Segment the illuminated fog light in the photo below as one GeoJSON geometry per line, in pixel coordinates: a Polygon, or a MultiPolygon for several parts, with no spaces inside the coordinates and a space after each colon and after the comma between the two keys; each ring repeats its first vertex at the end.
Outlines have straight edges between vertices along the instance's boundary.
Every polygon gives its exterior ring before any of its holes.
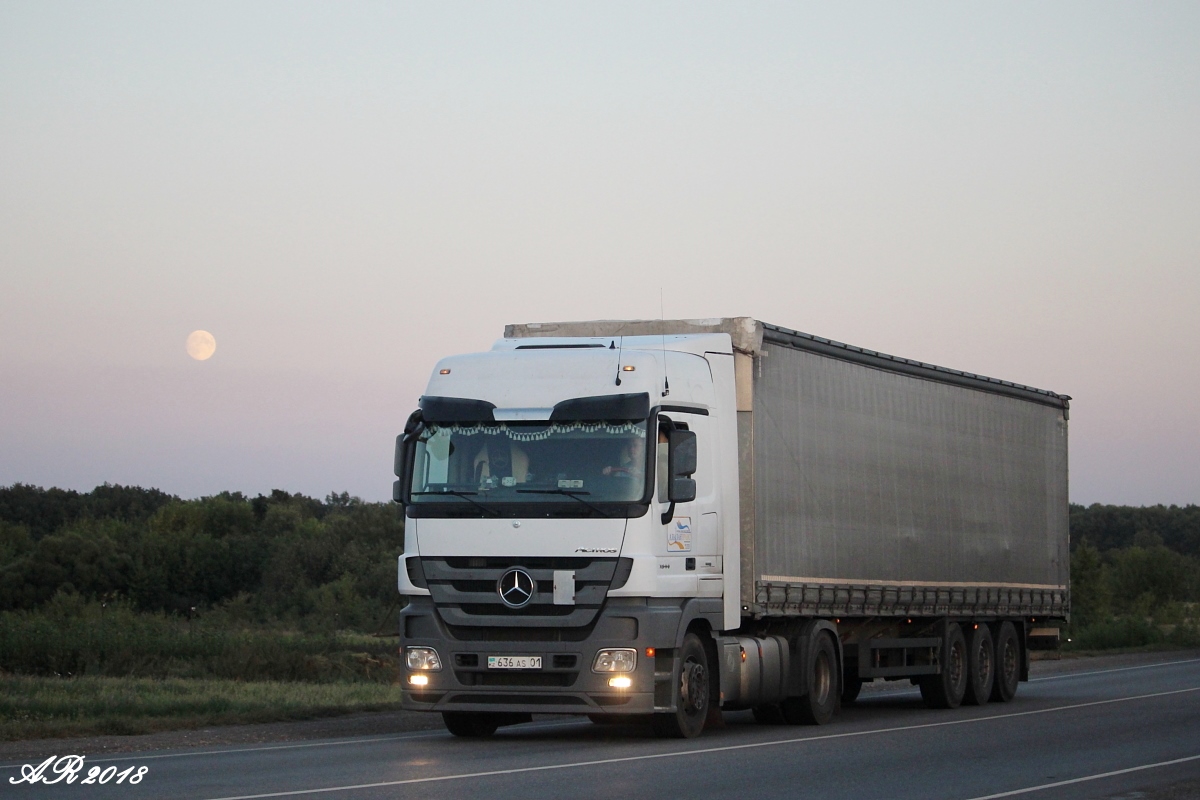
{"type": "Polygon", "coordinates": [[[631,688],[632,682],[631,678],[624,676],[617,677],[614,677],[609,680],[609,686],[614,688],[623,689],[631,688]]]}
{"type": "Polygon", "coordinates": [[[617,649],[602,649],[597,652],[592,668],[595,673],[620,673],[633,672],[636,666],[637,654],[636,649],[628,648],[621,648],[617,649]]]}
{"type": "Polygon", "coordinates": [[[429,681],[428,675],[423,674],[416,674],[409,676],[409,684],[416,686],[427,686],[429,681]]]}
{"type": "Polygon", "coordinates": [[[407,647],[405,651],[405,664],[409,670],[438,671],[442,668],[440,659],[436,651],[429,647],[407,647]]]}

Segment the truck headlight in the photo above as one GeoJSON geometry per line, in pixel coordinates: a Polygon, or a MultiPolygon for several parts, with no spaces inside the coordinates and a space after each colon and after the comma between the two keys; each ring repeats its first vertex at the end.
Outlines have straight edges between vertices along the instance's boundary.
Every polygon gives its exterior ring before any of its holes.
{"type": "Polygon", "coordinates": [[[636,666],[637,654],[636,649],[628,648],[619,648],[615,649],[602,649],[597,652],[592,668],[595,673],[620,673],[633,672],[636,666]]]}
{"type": "Polygon", "coordinates": [[[405,652],[405,664],[409,670],[438,671],[443,667],[435,649],[428,647],[406,647],[405,652]]]}

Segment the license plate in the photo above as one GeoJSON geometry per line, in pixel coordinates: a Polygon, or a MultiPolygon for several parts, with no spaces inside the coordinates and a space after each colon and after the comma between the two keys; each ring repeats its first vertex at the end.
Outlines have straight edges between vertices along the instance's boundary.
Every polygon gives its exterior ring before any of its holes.
{"type": "Polygon", "coordinates": [[[488,669],[542,669],[542,657],[538,656],[488,656],[488,669]]]}

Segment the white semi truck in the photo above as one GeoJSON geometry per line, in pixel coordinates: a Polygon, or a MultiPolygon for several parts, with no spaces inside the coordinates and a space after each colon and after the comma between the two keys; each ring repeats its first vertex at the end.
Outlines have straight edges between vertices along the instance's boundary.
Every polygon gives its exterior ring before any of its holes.
{"type": "Polygon", "coordinates": [[[1010,701],[1027,672],[1031,626],[1067,618],[1069,611],[1067,451],[1068,396],[878,353],[741,317],[703,320],[609,321],[511,325],[489,351],[441,359],[396,445],[394,498],[406,508],[405,546],[398,568],[404,708],[441,712],[451,733],[481,737],[539,713],[584,714],[599,722],[646,714],[661,734],[693,738],[722,710],[751,709],[761,723],[825,723],[870,680],[912,680],[930,707],[1010,701]]]}

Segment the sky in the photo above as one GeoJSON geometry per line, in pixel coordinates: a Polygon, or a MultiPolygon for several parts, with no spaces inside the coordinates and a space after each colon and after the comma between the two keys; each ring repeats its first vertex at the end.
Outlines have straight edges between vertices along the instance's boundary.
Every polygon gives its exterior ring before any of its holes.
{"type": "Polygon", "coordinates": [[[87,490],[103,482],[149,486],[188,498],[228,491],[348,492],[372,501],[390,498],[392,446],[439,356],[488,349],[507,323],[573,319],[748,316],[852,344],[1069,394],[1072,502],[1200,504],[1200,8],[1195,2],[832,3],[68,2],[0,0],[0,481],[87,490]],[[194,329],[212,331],[218,348],[208,361],[189,359],[184,342],[194,329]]]}

